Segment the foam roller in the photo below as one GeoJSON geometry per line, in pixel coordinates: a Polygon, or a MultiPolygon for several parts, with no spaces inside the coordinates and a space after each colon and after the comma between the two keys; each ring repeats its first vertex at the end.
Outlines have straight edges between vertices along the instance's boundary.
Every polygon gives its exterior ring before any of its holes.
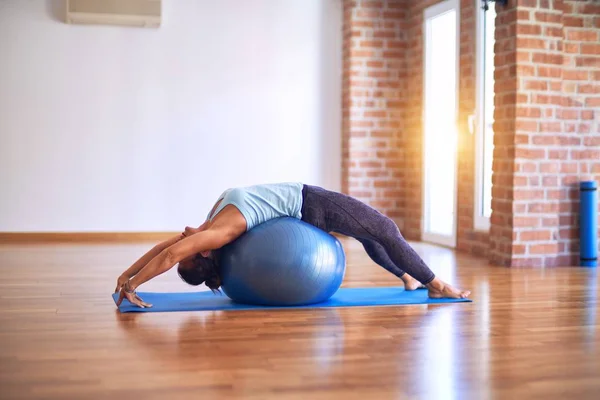
{"type": "Polygon", "coordinates": [[[597,214],[597,185],[595,181],[582,181],[580,184],[580,266],[591,267],[596,267],[598,260],[598,244],[597,236],[598,228],[597,223],[598,219],[597,214]]]}

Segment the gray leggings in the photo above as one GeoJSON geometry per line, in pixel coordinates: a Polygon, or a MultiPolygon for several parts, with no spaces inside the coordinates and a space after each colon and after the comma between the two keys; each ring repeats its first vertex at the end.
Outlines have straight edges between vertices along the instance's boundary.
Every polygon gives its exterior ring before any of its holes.
{"type": "Polygon", "coordinates": [[[428,284],[435,278],[434,274],[414,250],[410,246],[402,236],[397,226],[392,220],[368,205],[350,196],[340,193],[329,191],[316,186],[304,185],[303,192],[302,220],[327,232],[333,232],[354,238],[361,242],[370,258],[376,263],[398,277],[402,277],[406,272],[423,284],[428,284]]]}

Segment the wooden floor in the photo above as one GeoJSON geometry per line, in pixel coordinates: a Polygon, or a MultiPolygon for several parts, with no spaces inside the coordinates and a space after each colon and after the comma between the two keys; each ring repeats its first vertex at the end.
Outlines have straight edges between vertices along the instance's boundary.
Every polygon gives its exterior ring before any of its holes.
{"type": "MultiPolygon", "coordinates": [[[[138,314],[118,314],[110,296],[118,274],[147,249],[149,245],[0,245],[0,399],[268,399],[538,399],[600,399],[600,337],[597,306],[598,280],[595,269],[571,268],[549,269],[510,269],[491,267],[483,260],[424,245],[414,245],[439,276],[472,290],[474,303],[423,306],[306,310],[201,312],[138,314]]],[[[389,286],[401,283],[385,271],[371,263],[355,242],[345,242],[349,266],[344,286],[389,286]]],[[[174,270],[143,286],[143,290],[193,291],[180,282],[174,270]]]]}

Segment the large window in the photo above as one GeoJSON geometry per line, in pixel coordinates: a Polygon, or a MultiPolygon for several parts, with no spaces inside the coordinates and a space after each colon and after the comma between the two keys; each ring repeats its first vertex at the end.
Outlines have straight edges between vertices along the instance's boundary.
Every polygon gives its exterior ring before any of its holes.
{"type": "Polygon", "coordinates": [[[477,14],[477,54],[476,58],[477,66],[477,107],[474,117],[474,124],[473,128],[476,136],[475,207],[475,230],[488,230],[490,225],[492,184],[493,143],[494,101],[494,37],[496,12],[494,3],[490,3],[489,10],[483,10],[481,0],[476,0],[477,14]]]}

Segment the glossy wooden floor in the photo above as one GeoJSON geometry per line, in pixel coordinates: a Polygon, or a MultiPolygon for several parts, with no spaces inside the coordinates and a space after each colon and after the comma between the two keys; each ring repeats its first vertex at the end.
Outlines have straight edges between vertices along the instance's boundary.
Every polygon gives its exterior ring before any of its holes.
{"type": "MultiPolygon", "coordinates": [[[[485,261],[431,246],[415,245],[418,250],[439,276],[473,290],[474,303],[426,306],[276,311],[197,312],[142,314],[118,314],[110,296],[118,274],[147,249],[149,245],[22,245],[0,246],[0,399],[233,399],[469,399],[600,399],[600,342],[597,301],[599,282],[594,269],[571,268],[553,269],[506,269],[487,266],[485,261]]],[[[345,242],[349,263],[345,286],[397,285],[399,281],[369,261],[356,242],[345,242]]],[[[193,290],[181,283],[173,270],[142,288],[146,290],[193,290]]]]}

